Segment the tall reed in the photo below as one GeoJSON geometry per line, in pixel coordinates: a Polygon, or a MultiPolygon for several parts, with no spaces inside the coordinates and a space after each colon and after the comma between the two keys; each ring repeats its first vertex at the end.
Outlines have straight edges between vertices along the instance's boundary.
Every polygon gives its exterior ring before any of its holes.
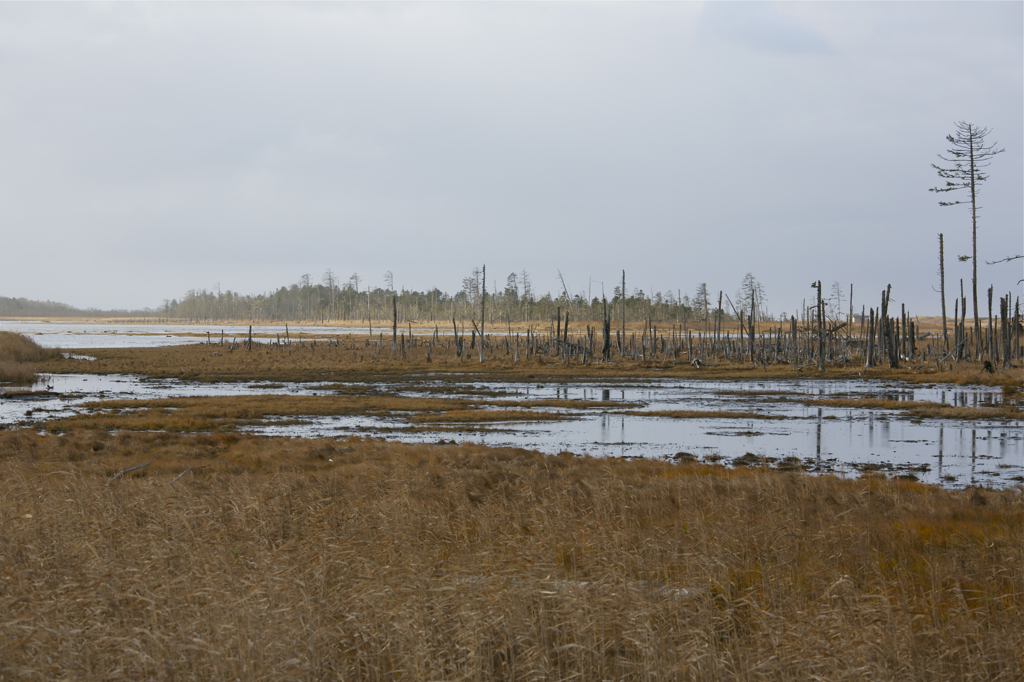
{"type": "Polygon", "coordinates": [[[31,384],[36,378],[35,370],[32,364],[60,357],[60,352],[55,349],[50,349],[41,347],[28,337],[12,332],[0,331],[0,382],[7,382],[15,384],[31,384]]]}
{"type": "Polygon", "coordinates": [[[74,432],[55,437],[19,431],[0,433],[0,679],[466,679],[865,680],[1021,679],[1024,674],[1024,507],[1020,491],[955,491],[878,478],[851,480],[656,462],[590,459],[466,445],[406,445],[367,440],[264,439],[236,434],[193,435],[74,432]],[[145,461],[153,464],[111,481],[113,474],[145,461]]]}

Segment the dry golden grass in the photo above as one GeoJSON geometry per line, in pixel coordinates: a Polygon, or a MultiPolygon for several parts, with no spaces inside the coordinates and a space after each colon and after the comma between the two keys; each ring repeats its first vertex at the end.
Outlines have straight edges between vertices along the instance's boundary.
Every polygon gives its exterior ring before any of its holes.
{"type": "Polygon", "coordinates": [[[377,395],[305,395],[240,395],[231,396],[189,397],[146,400],[116,400],[98,401],[82,404],[83,413],[46,421],[45,428],[51,432],[87,429],[107,431],[165,431],[178,433],[234,430],[241,426],[255,425],[271,417],[345,416],[360,415],[380,417],[401,415],[413,423],[471,423],[562,420],[570,416],[563,413],[532,411],[532,407],[572,407],[583,408],[603,405],[592,401],[544,400],[517,402],[452,398],[424,398],[377,395]],[[487,409],[496,407],[525,409],[487,409]]]}
{"type": "Polygon", "coordinates": [[[43,348],[26,336],[12,332],[0,331],[0,361],[13,362],[37,362],[60,357],[60,351],[53,349],[43,348]]]}
{"type": "Polygon", "coordinates": [[[64,418],[48,421],[45,426],[52,432],[80,429],[189,432],[234,429],[238,426],[255,424],[269,417],[328,416],[362,415],[385,416],[398,412],[414,412],[419,416],[449,411],[472,412],[469,401],[449,398],[412,398],[392,396],[341,396],[244,395],[236,396],[189,397],[147,400],[114,400],[86,403],[82,407],[90,411],[64,418]]]}
{"type": "Polygon", "coordinates": [[[730,471],[702,465],[542,456],[522,450],[391,444],[376,441],[264,439],[233,434],[186,435],[79,432],[52,437],[19,430],[0,437],[0,679],[440,680],[445,679],[883,680],[1022,679],[1024,668],[1024,507],[1019,491],[952,491],[878,478],[854,481],[752,470],[730,471]],[[113,473],[147,461],[152,465],[112,481],[113,473]]]}
{"type": "Polygon", "coordinates": [[[498,422],[551,421],[568,419],[570,416],[560,413],[540,412],[518,409],[488,410],[482,409],[467,409],[465,410],[450,410],[438,413],[426,413],[413,415],[409,420],[418,423],[475,423],[498,422]]]}
{"type": "Polygon", "coordinates": [[[47,360],[54,360],[61,357],[59,350],[43,348],[26,336],[12,332],[0,331],[0,381],[20,385],[30,384],[36,379],[36,372],[33,363],[37,363],[47,360]]]}
{"type": "Polygon", "coordinates": [[[685,362],[619,361],[586,365],[565,364],[548,357],[522,359],[514,365],[501,347],[481,365],[474,350],[458,361],[451,350],[434,347],[431,361],[427,361],[425,345],[408,349],[406,357],[392,357],[389,344],[376,354],[364,347],[367,337],[342,337],[346,346],[356,343],[360,348],[340,350],[322,343],[285,346],[256,345],[252,351],[205,345],[120,349],[88,349],[95,361],[54,359],[40,366],[41,372],[134,373],[158,377],[205,381],[379,381],[430,373],[470,376],[476,379],[529,380],[631,377],[670,377],[709,380],[741,380],[829,378],[894,379],[907,381],[1022,386],[1022,374],[1019,368],[986,372],[981,363],[960,363],[952,368],[917,365],[896,370],[880,367],[866,369],[860,366],[828,367],[823,374],[810,367],[796,368],[789,365],[753,365],[746,363],[731,363],[695,368],[685,362]]]}
{"type": "Polygon", "coordinates": [[[1009,403],[980,407],[968,407],[925,401],[904,401],[876,398],[835,398],[833,399],[806,399],[799,401],[806,404],[833,407],[846,407],[858,409],[875,409],[896,410],[911,416],[921,418],[933,418],[975,420],[1024,420],[1024,410],[1009,403]]]}
{"type": "Polygon", "coordinates": [[[763,419],[767,420],[784,419],[787,417],[777,415],[750,412],[699,410],[668,410],[652,411],[631,410],[627,411],[617,411],[613,414],[647,417],[659,417],[677,419],[763,419]]]}
{"type": "MultiPolygon", "coordinates": [[[[382,443],[378,441],[274,439],[235,434],[231,429],[270,417],[398,413],[428,423],[493,421],[495,400],[343,394],[319,396],[254,396],[95,403],[95,413],[47,423],[62,435],[42,436],[27,430],[0,434],[0,679],[456,679],[875,680],[1020,679],[1024,676],[1024,508],[1020,491],[951,491],[875,476],[853,481],[750,469],[731,470],[700,464],[545,456],[522,450],[382,443]],[[116,473],[146,462],[147,466],[111,481],[116,473]]],[[[295,345],[233,352],[217,346],[91,351],[97,362],[49,360],[48,371],[126,372],[204,380],[398,380],[420,372],[444,371],[504,379],[569,379],[575,377],[807,378],[809,371],[741,366],[703,368],[627,363],[579,367],[532,360],[515,366],[503,358],[427,361],[419,347],[407,358],[295,345]]],[[[991,375],[962,366],[955,372],[830,369],[825,375],[1003,384],[1007,401],[1019,396],[1020,370],[991,375]]],[[[518,401],[509,419],[557,416],[530,408],[608,408],[607,402],[518,401]]],[[[942,410],[929,404],[854,402],[853,407],[942,410]]]]}
{"type": "Polygon", "coordinates": [[[21,363],[5,361],[0,361],[0,382],[3,382],[16,385],[27,385],[32,384],[35,380],[37,375],[32,366],[21,363]]]}

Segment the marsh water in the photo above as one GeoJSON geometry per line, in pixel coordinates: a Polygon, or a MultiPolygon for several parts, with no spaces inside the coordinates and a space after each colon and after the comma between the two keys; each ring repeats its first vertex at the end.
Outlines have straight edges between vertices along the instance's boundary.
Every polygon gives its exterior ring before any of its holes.
{"type": "MultiPolygon", "coordinates": [[[[41,346],[49,348],[106,348],[151,347],[197,343],[204,343],[209,339],[219,341],[222,335],[228,341],[248,337],[249,325],[198,325],[165,323],[113,324],[98,322],[24,320],[0,320],[0,330],[14,332],[28,336],[41,346]]],[[[332,337],[339,334],[368,333],[368,328],[304,326],[291,326],[291,333],[322,338],[332,337]]],[[[284,337],[286,333],[285,326],[271,325],[252,325],[253,337],[267,338],[284,337]]]]}
{"type": "MultiPolygon", "coordinates": [[[[982,386],[929,385],[839,380],[763,381],[686,381],[674,379],[598,380],[535,383],[466,381],[463,377],[434,374],[409,375],[404,381],[347,384],[239,382],[209,383],[119,375],[66,374],[45,376],[35,387],[36,399],[0,399],[0,427],[38,426],[46,420],[85,411],[84,404],[101,400],[272,394],[321,395],[333,393],[486,399],[514,409],[520,401],[554,399],[580,402],[580,408],[548,408],[566,418],[559,421],[506,422],[426,427],[408,422],[400,412],[389,416],[350,416],[267,419],[246,429],[258,434],[301,437],[367,436],[411,442],[468,441],[490,445],[528,448],[552,454],[564,451],[595,456],[649,457],[792,466],[798,460],[804,471],[849,473],[877,470],[953,487],[976,485],[1003,487],[1024,481],[1024,435],[1020,422],[911,418],[896,411],[809,406],[800,401],[812,398],[868,397],[935,402],[974,407],[997,404],[1003,399],[1000,389],[982,386]],[[641,413],[670,410],[749,412],[780,419],[684,418],[645,416],[641,413]]],[[[202,342],[208,337],[243,337],[249,326],[204,326],[179,324],[114,324],[67,322],[0,321],[0,329],[27,334],[43,346],[76,349],[76,357],[87,358],[87,348],[142,347],[202,342]]],[[[304,326],[291,328],[293,333],[325,337],[349,333],[367,333],[367,329],[304,326]]],[[[270,338],[284,331],[278,326],[253,326],[253,333],[270,338]]]]}
{"type": "Polygon", "coordinates": [[[301,437],[363,436],[410,442],[467,441],[494,446],[522,447],[553,454],[566,451],[581,455],[691,459],[739,464],[800,465],[804,470],[854,475],[873,470],[953,487],[972,485],[1004,487],[1024,481],[1024,437],[1019,422],[910,418],[896,411],[808,406],[800,401],[815,398],[880,397],[892,400],[930,401],[965,406],[997,405],[1003,397],[998,389],[982,386],[920,385],[841,380],[763,381],[691,381],[674,379],[590,380],[551,383],[477,382],[442,374],[411,375],[399,382],[337,384],[312,383],[270,384],[263,382],[205,383],[122,375],[65,374],[45,376],[37,386],[38,400],[10,399],[0,401],[0,426],[37,425],[46,420],[83,411],[85,403],[106,400],[245,395],[326,395],[331,393],[477,399],[498,402],[494,409],[515,408],[521,400],[579,400],[581,407],[546,408],[567,417],[562,421],[493,422],[425,427],[408,421],[401,412],[386,416],[322,416],[270,418],[245,429],[256,434],[301,437]],[[643,415],[644,411],[686,410],[747,412],[780,419],[701,418],[692,420],[643,415]]]}

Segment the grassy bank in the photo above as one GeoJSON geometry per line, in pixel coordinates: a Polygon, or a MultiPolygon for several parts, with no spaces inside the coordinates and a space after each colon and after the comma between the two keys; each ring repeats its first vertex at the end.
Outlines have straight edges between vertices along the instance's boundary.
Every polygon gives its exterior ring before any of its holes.
{"type": "Polygon", "coordinates": [[[17,333],[0,331],[0,383],[7,383],[17,385],[28,385],[34,382],[36,375],[36,368],[37,364],[48,360],[55,361],[62,357],[58,350],[44,348],[35,343],[32,339],[17,333]]]}
{"type": "Polygon", "coordinates": [[[59,437],[12,430],[0,433],[0,679],[642,679],[882,679],[886,680],[1021,679],[1024,665],[1024,503],[1018,491],[952,491],[886,479],[847,480],[663,462],[547,457],[521,450],[394,444],[375,441],[266,439],[233,434],[110,433],[77,431],[59,437]],[[117,472],[148,461],[150,465],[110,481],[117,472]]]}
{"type": "Polygon", "coordinates": [[[1003,404],[990,405],[982,407],[968,407],[925,401],[895,400],[879,398],[846,398],[801,400],[806,404],[837,408],[870,409],[879,409],[897,411],[915,418],[927,418],[973,420],[1019,420],[1024,416],[1024,412],[1013,403],[1020,401],[1018,395],[1006,396],[1003,404]]]}
{"type": "MultiPolygon", "coordinates": [[[[111,400],[86,403],[80,406],[80,413],[48,420],[42,425],[48,432],[59,433],[71,430],[199,432],[234,431],[241,427],[257,425],[271,417],[280,425],[283,419],[303,420],[319,416],[362,416],[401,419],[412,425],[466,425],[487,423],[557,421],[577,417],[588,409],[606,411],[610,403],[579,400],[503,400],[343,395],[339,396],[241,395],[234,396],[194,397],[145,400],[111,400]],[[540,411],[535,408],[560,408],[560,412],[540,411]]],[[[785,417],[754,412],[677,410],[664,411],[616,410],[609,414],[659,418],[695,419],[778,420],[785,417]]]]}
{"type": "Polygon", "coordinates": [[[201,381],[377,381],[428,373],[465,374],[484,380],[571,380],[577,378],[627,378],[668,377],[716,380],[803,379],[817,377],[858,379],[893,379],[921,382],[973,383],[1021,387],[1024,376],[1020,368],[986,370],[982,363],[961,362],[953,366],[913,365],[897,369],[879,367],[865,368],[858,364],[828,367],[824,373],[812,367],[783,364],[762,366],[745,363],[728,363],[699,367],[685,363],[623,360],[583,365],[577,362],[567,364],[548,356],[522,358],[515,364],[503,351],[489,355],[483,364],[473,350],[456,359],[453,350],[436,346],[428,356],[428,348],[420,344],[392,357],[390,346],[376,352],[367,345],[367,337],[342,337],[342,347],[305,342],[281,346],[255,343],[252,350],[214,344],[147,348],[113,349],[90,349],[86,352],[97,360],[53,359],[40,367],[43,372],[133,373],[201,381]]]}
{"type": "MultiPolygon", "coordinates": [[[[187,432],[234,430],[241,426],[255,425],[270,417],[355,416],[389,417],[399,415],[413,423],[468,423],[560,420],[566,417],[556,413],[531,411],[532,407],[545,407],[552,403],[570,403],[570,401],[522,401],[515,404],[522,409],[496,410],[487,408],[497,405],[509,406],[508,402],[446,398],[425,398],[382,396],[338,396],[243,395],[212,397],[98,401],[82,405],[86,412],[47,421],[44,428],[53,432],[80,429],[187,432]]],[[[584,407],[589,404],[578,400],[584,407]]]]}

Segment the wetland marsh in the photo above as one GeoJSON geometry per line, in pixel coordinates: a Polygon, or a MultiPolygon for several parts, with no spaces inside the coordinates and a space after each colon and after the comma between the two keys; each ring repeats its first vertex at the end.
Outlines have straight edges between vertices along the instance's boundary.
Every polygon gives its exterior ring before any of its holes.
{"type": "Polygon", "coordinates": [[[50,389],[31,401],[23,397],[0,400],[0,425],[40,428],[58,432],[80,428],[189,431],[236,430],[257,435],[314,438],[364,436],[406,442],[466,441],[488,446],[524,448],[550,454],[566,451],[581,455],[700,460],[847,474],[877,471],[950,486],[984,485],[998,488],[1024,481],[1024,436],[1000,389],[991,387],[817,379],[719,382],[671,379],[521,382],[483,381],[464,376],[426,374],[379,382],[206,382],[127,375],[46,375],[36,389],[50,389]],[[912,411],[928,405],[937,416],[917,416],[912,411]]]}
{"type": "Polygon", "coordinates": [[[384,679],[546,679],[576,675],[584,679],[840,678],[855,669],[874,679],[1014,678],[1021,675],[1024,560],[1019,379],[1010,373],[828,370],[824,377],[789,367],[665,365],[654,362],[584,367],[536,359],[524,364],[384,353],[367,339],[223,346],[199,343],[65,348],[35,361],[36,385],[0,387],[0,565],[6,580],[0,586],[0,679],[97,678],[384,679]]]}
{"type": "MultiPolygon", "coordinates": [[[[0,400],[0,425],[23,426],[58,433],[74,429],[200,431],[235,430],[256,435],[319,438],[362,436],[412,443],[469,442],[487,446],[525,448],[543,453],[701,461],[853,476],[872,471],[952,487],[974,486],[1005,487],[1024,481],[1024,437],[1014,372],[968,375],[919,370],[892,371],[833,368],[823,375],[784,367],[734,366],[696,368],[647,362],[624,366],[597,365],[568,367],[539,359],[516,365],[497,359],[482,364],[462,358],[433,356],[410,346],[407,357],[372,347],[383,342],[353,335],[316,339],[322,328],[293,328],[295,343],[277,343],[280,332],[265,332],[251,351],[199,332],[187,337],[197,344],[155,347],[145,329],[125,325],[100,336],[105,346],[73,351],[39,365],[46,372],[28,395],[12,393],[0,400]]],[[[170,331],[158,325],[149,332],[170,331]]]]}

